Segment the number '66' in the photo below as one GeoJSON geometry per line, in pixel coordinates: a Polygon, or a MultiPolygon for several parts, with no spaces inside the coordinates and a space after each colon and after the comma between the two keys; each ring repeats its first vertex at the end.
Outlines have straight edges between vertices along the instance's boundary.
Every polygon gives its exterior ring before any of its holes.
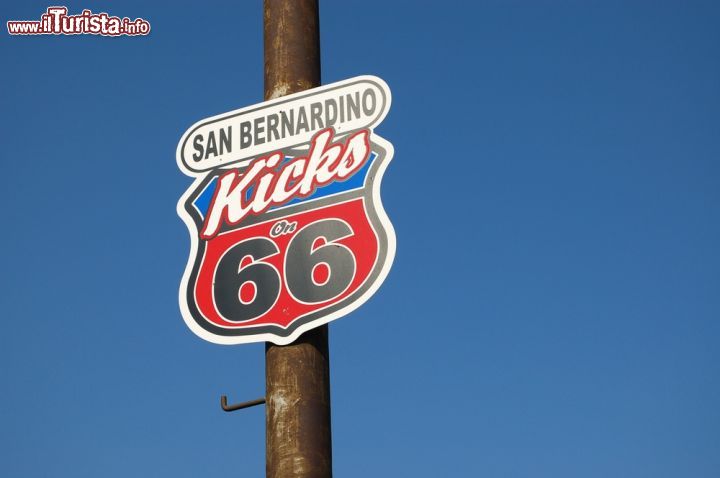
{"type": "MultiPolygon", "coordinates": [[[[284,276],[288,292],[299,302],[311,304],[328,301],[340,295],[349,287],[355,274],[355,257],[350,249],[337,241],[353,235],[353,229],[345,222],[338,219],[325,219],[308,224],[296,233],[289,242],[284,260],[284,276]]],[[[277,243],[266,237],[253,237],[245,240],[233,246],[222,256],[215,271],[213,293],[217,309],[228,321],[241,322],[253,320],[270,310],[279,297],[282,285],[280,273],[275,266],[262,260],[280,253],[277,243]]]]}

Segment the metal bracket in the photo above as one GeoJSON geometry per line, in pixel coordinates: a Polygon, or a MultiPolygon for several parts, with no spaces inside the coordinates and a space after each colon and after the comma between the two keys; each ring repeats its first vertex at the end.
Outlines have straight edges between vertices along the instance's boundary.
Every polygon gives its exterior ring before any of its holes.
{"type": "Polygon", "coordinates": [[[259,405],[266,403],[265,397],[260,398],[255,400],[244,402],[231,405],[228,405],[227,400],[227,396],[222,395],[220,399],[221,408],[225,411],[229,412],[251,407],[259,405]]]}

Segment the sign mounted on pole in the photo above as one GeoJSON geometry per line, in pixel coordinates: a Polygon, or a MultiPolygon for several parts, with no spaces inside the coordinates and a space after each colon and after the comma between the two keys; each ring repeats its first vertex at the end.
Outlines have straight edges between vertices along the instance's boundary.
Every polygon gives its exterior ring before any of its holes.
{"type": "Polygon", "coordinates": [[[178,143],[176,159],[181,171],[196,179],[178,202],[177,211],[191,233],[191,250],[180,288],[180,308],[187,325],[199,336],[214,343],[231,344],[266,341],[287,345],[302,333],[350,313],[373,295],[387,275],[395,254],[395,233],[380,201],[380,182],[393,153],[392,145],[372,132],[390,110],[391,94],[385,82],[374,76],[362,76],[283,97],[202,120],[188,129],[178,143]]]}

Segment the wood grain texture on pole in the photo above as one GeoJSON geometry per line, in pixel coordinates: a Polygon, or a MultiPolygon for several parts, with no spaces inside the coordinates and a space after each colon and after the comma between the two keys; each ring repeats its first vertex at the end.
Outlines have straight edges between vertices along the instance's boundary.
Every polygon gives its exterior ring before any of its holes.
{"type": "Polygon", "coordinates": [[[264,66],[265,100],[271,99],[315,87],[320,86],[320,49],[318,0],[264,0],[264,66]]]}
{"type": "MultiPolygon", "coordinates": [[[[328,478],[332,476],[328,331],[327,325],[308,331],[292,344],[282,346],[266,343],[266,477],[271,478],[328,478]]],[[[320,85],[319,17],[317,0],[264,0],[264,65],[265,99],[271,99],[315,87],[320,85]]]]}

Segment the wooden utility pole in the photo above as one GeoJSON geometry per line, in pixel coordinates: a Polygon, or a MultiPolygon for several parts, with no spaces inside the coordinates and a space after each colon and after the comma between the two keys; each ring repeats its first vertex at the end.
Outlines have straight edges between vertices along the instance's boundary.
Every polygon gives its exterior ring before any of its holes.
{"type": "MultiPolygon", "coordinates": [[[[266,478],[330,478],[332,473],[328,333],[327,324],[304,334],[292,344],[281,346],[266,342],[266,478]]],[[[267,100],[315,87],[320,85],[319,13],[317,0],[264,0],[264,95],[267,100]]]]}

